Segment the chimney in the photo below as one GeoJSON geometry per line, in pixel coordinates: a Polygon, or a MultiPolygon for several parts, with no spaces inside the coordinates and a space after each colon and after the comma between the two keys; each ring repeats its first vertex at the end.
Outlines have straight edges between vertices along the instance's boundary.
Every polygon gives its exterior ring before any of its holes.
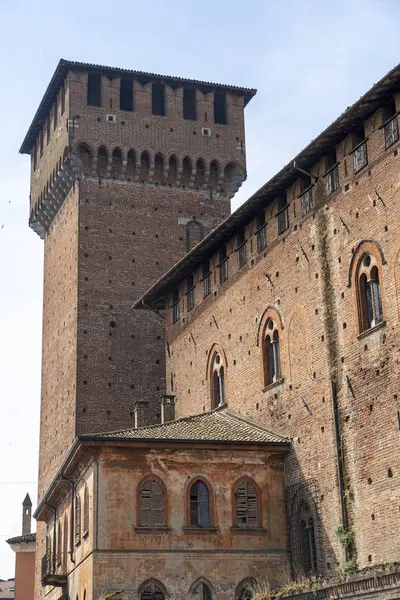
{"type": "Polygon", "coordinates": [[[134,418],[135,428],[141,427],[147,425],[148,401],[136,401],[134,405],[134,418]]]}
{"type": "Polygon", "coordinates": [[[161,423],[169,422],[175,420],[175,401],[176,397],[173,395],[161,395],[161,423]]]}
{"type": "Polygon", "coordinates": [[[23,507],[22,530],[22,535],[27,535],[31,533],[31,517],[32,503],[29,494],[26,494],[26,496],[23,502],[23,507]]]}

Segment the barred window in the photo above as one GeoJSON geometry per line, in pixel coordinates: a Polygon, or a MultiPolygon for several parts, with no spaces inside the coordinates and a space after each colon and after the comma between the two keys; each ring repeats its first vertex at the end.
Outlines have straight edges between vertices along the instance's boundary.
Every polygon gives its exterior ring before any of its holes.
{"type": "Polygon", "coordinates": [[[228,259],[226,251],[226,247],[225,245],[219,249],[219,274],[220,284],[224,283],[228,278],[228,259]]]}
{"type": "Polygon", "coordinates": [[[186,291],[187,305],[187,310],[188,312],[192,310],[194,308],[195,304],[195,290],[194,279],[193,274],[186,279],[186,285],[187,293],[186,291]]]}
{"type": "Polygon", "coordinates": [[[199,582],[195,587],[193,590],[192,595],[194,599],[195,600],[212,600],[212,596],[210,588],[207,584],[203,582],[199,582]]]}
{"type": "Polygon", "coordinates": [[[278,235],[280,235],[289,228],[289,208],[286,195],[277,199],[277,215],[278,223],[278,235]]]}
{"type": "Polygon", "coordinates": [[[172,319],[173,323],[175,323],[179,321],[180,317],[180,303],[179,288],[175,288],[172,295],[172,319]]]}
{"type": "Polygon", "coordinates": [[[325,156],[325,178],[327,190],[328,195],[332,193],[338,189],[339,185],[339,175],[336,151],[334,148],[330,153],[325,156]]]}
{"type": "Polygon", "coordinates": [[[192,485],[190,489],[190,525],[196,527],[206,527],[211,525],[210,517],[210,507],[209,492],[205,483],[200,480],[196,480],[192,485]]]}
{"type": "Polygon", "coordinates": [[[247,261],[246,250],[246,246],[245,229],[243,228],[238,232],[236,240],[237,244],[238,260],[238,266],[240,267],[244,265],[247,261]]]}
{"type": "Polygon", "coordinates": [[[367,147],[367,142],[365,136],[365,132],[364,125],[362,125],[353,132],[352,136],[352,140],[353,168],[355,174],[368,164],[367,147]]]}
{"type": "Polygon", "coordinates": [[[89,533],[89,490],[87,484],[85,485],[84,494],[84,525],[83,527],[84,535],[88,535],[89,533]]]}
{"type": "Polygon", "coordinates": [[[258,496],[256,485],[247,480],[243,480],[238,483],[235,492],[236,522],[236,526],[239,528],[255,528],[259,526],[259,519],[258,496]]]}
{"type": "Polygon", "coordinates": [[[312,184],[311,177],[303,177],[300,181],[300,187],[301,193],[300,191],[301,212],[302,216],[303,216],[312,210],[313,206],[312,188],[312,184]]]}
{"type": "Polygon", "coordinates": [[[207,297],[211,292],[211,274],[210,263],[209,261],[205,261],[202,266],[203,288],[203,293],[204,297],[207,297]]]}
{"type": "Polygon", "coordinates": [[[160,483],[155,479],[147,479],[142,485],[140,491],[140,505],[139,510],[140,526],[144,527],[155,528],[164,526],[165,524],[164,491],[160,483]]]}
{"type": "Polygon", "coordinates": [[[385,150],[391,146],[398,141],[399,137],[398,116],[397,112],[394,97],[383,107],[383,113],[382,113],[384,132],[385,146],[385,150]]]}

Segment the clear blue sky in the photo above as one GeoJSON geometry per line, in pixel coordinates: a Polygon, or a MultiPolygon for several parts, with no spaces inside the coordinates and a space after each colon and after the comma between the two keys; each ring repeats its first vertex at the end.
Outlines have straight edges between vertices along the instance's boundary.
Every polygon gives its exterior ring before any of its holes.
{"type": "Polygon", "coordinates": [[[331,3],[312,0],[246,0],[203,0],[197,3],[186,0],[119,1],[89,0],[58,2],[43,0],[0,0],[0,105],[1,127],[0,162],[0,228],[0,284],[0,346],[1,404],[0,433],[0,578],[13,577],[15,556],[5,543],[6,536],[21,534],[21,503],[28,490],[35,504],[39,426],[43,242],[28,228],[29,157],[17,155],[20,145],[59,58],[63,58],[257,88],[259,93],[246,109],[248,177],[233,205],[234,209],[260,186],[384,74],[400,61],[400,3],[393,0],[337,0],[331,3]]]}

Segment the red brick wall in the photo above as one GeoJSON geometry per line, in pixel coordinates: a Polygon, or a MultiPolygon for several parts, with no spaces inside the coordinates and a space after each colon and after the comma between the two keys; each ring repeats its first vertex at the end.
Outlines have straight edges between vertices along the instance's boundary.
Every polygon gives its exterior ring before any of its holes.
{"type": "MultiPolygon", "coordinates": [[[[268,248],[265,253],[257,253],[254,222],[247,227],[248,263],[238,271],[234,240],[228,243],[230,279],[220,287],[218,282],[217,257],[213,257],[212,294],[203,301],[199,271],[196,275],[196,308],[174,326],[168,313],[167,337],[173,355],[167,361],[167,383],[173,373],[177,398],[177,415],[181,416],[211,409],[210,384],[207,378],[207,359],[212,345],[217,342],[227,354],[226,395],[229,408],[293,438],[292,451],[286,462],[286,485],[316,478],[323,532],[324,562],[327,572],[332,572],[343,558],[343,551],[334,533],[341,519],[337,481],[335,437],[330,389],[330,378],[337,380],[340,422],[345,454],[345,486],[349,490],[347,504],[356,538],[359,566],[399,559],[393,536],[400,524],[398,481],[400,469],[398,409],[399,293],[398,254],[400,247],[397,224],[399,217],[398,143],[388,150],[384,149],[381,111],[377,111],[366,123],[369,164],[354,176],[349,138],[338,145],[340,188],[329,198],[321,198],[318,186],[314,186],[314,196],[322,199],[322,206],[314,215],[300,216],[299,185],[294,185],[288,191],[291,227],[284,235],[277,236],[276,206],[266,206],[268,248]],[[359,338],[354,286],[348,287],[353,255],[361,240],[374,240],[383,252],[382,285],[385,325],[359,338]],[[272,305],[282,318],[281,353],[283,383],[263,391],[258,329],[263,312],[272,305]],[[375,189],[383,199],[385,206],[376,198],[375,189]],[[353,397],[347,382],[347,376],[354,393],[353,397]],[[394,477],[387,477],[390,467],[394,477]]],[[[312,171],[320,176],[325,172],[322,160],[312,171]]]]}

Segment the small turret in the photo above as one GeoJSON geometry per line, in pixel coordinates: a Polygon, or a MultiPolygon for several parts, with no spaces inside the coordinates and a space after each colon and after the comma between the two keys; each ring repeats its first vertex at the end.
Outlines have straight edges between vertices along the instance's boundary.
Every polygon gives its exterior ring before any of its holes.
{"type": "Polygon", "coordinates": [[[23,502],[23,507],[22,530],[22,535],[27,535],[31,533],[31,517],[32,503],[29,494],[26,494],[26,496],[23,502]]]}

